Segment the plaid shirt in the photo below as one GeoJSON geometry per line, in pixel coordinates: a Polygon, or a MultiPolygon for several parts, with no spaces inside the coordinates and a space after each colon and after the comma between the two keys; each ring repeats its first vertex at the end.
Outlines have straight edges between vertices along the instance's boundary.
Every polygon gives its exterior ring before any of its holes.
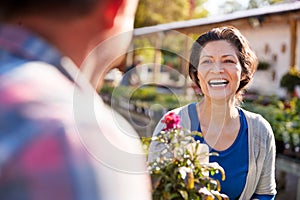
{"type": "Polygon", "coordinates": [[[141,148],[139,138],[131,133],[135,132],[126,120],[106,107],[89,83],[69,59],[64,57],[54,48],[45,41],[21,28],[8,25],[0,25],[0,179],[0,199],[11,200],[17,199],[44,200],[91,200],[95,199],[116,200],[146,200],[151,199],[150,180],[146,168],[146,160],[141,148]],[[124,129],[129,133],[124,134],[124,129]]]}
{"type": "Polygon", "coordinates": [[[58,51],[39,38],[22,29],[7,25],[1,25],[0,30],[0,136],[0,199],[23,199],[40,200],[53,199],[57,200],[78,199],[100,199],[93,170],[85,151],[77,144],[70,140],[72,124],[69,115],[71,111],[70,106],[65,106],[70,103],[70,98],[66,96],[67,90],[61,85],[68,83],[68,87],[73,86],[72,78],[60,65],[62,56],[58,51]],[[47,66],[27,65],[29,61],[37,61],[52,64],[47,66]]]}

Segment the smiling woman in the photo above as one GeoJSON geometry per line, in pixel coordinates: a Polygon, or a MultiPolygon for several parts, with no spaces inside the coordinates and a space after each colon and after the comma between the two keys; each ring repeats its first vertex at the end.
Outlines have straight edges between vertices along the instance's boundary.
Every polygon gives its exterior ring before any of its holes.
{"type": "MultiPolygon", "coordinates": [[[[224,182],[219,175],[212,176],[221,182],[221,192],[229,196],[230,199],[274,199],[276,194],[275,175],[275,142],[273,133],[270,125],[262,116],[245,110],[239,107],[243,93],[246,87],[251,80],[257,65],[257,57],[251,49],[247,40],[235,27],[220,27],[211,30],[200,36],[193,44],[189,64],[189,74],[194,83],[202,90],[203,97],[200,102],[195,102],[171,111],[180,116],[181,126],[192,131],[202,132],[203,138],[195,138],[208,145],[211,152],[216,152],[219,156],[210,157],[209,162],[216,162],[223,167],[226,173],[226,178],[224,182]]],[[[160,151],[153,142],[150,146],[149,160],[155,159],[155,153],[160,151]]],[[[159,122],[154,132],[154,136],[158,134],[164,126],[159,122]]]]}
{"type": "Polygon", "coordinates": [[[224,40],[220,40],[218,41],[214,41],[209,43],[204,46],[200,54],[198,69],[198,73],[197,75],[199,80],[200,86],[204,95],[208,95],[215,99],[223,99],[227,96],[233,98],[238,88],[241,77],[241,71],[242,71],[235,48],[228,42],[224,40]]]}
{"type": "Polygon", "coordinates": [[[247,40],[237,29],[230,27],[231,28],[214,29],[207,33],[199,37],[194,44],[192,50],[190,58],[189,70],[189,74],[191,78],[199,88],[204,89],[200,87],[199,74],[202,68],[209,65],[211,67],[205,67],[207,68],[219,76],[219,75],[225,73],[220,73],[220,71],[225,70],[224,66],[226,65],[226,70],[235,70],[236,67],[239,67],[241,71],[240,75],[239,86],[235,93],[236,93],[235,98],[237,104],[240,102],[245,88],[252,79],[252,77],[256,69],[258,61],[256,56],[250,47],[247,40]]]}

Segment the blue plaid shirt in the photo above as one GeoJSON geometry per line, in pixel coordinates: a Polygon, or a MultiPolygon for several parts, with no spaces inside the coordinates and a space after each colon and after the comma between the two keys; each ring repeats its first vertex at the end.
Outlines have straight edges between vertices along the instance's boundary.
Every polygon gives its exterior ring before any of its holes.
{"type": "Polygon", "coordinates": [[[60,65],[62,57],[59,51],[41,39],[21,28],[8,25],[0,25],[0,32],[0,154],[0,199],[49,200],[99,199],[99,191],[97,187],[94,173],[86,153],[80,146],[70,140],[72,124],[70,118],[69,98],[65,96],[67,89],[62,85],[66,83],[68,88],[73,85],[72,78],[60,65]],[[51,64],[46,66],[41,65],[28,65],[29,60],[51,64]]]}

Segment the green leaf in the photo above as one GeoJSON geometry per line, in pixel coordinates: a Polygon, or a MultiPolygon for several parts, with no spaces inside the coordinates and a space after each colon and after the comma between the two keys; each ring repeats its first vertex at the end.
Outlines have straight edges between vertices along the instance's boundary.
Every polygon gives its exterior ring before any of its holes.
{"type": "Polygon", "coordinates": [[[188,196],[189,198],[188,193],[188,192],[183,190],[179,190],[179,192],[184,200],[188,200],[188,196]]]}

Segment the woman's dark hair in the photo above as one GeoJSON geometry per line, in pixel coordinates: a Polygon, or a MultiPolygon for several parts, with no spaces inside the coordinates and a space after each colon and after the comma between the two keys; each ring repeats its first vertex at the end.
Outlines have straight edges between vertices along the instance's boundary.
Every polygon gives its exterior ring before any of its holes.
{"type": "Polygon", "coordinates": [[[89,12],[98,3],[102,0],[0,0],[0,21],[4,21],[16,17],[32,13],[35,14],[42,14],[46,15],[52,14],[53,16],[58,15],[58,17],[63,15],[66,16],[78,16],[83,15],[89,12]]]}
{"type": "Polygon", "coordinates": [[[191,52],[189,63],[189,76],[200,89],[200,85],[198,77],[198,69],[200,54],[205,45],[209,42],[213,41],[224,40],[228,42],[233,45],[236,49],[237,55],[242,68],[240,85],[236,93],[236,97],[240,102],[242,99],[242,95],[247,85],[252,79],[254,73],[257,67],[258,62],[255,53],[251,49],[248,42],[245,37],[241,34],[239,30],[233,27],[229,26],[227,27],[223,27],[215,28],[201,35],[194,43],[192,47],[191,52]]]}

